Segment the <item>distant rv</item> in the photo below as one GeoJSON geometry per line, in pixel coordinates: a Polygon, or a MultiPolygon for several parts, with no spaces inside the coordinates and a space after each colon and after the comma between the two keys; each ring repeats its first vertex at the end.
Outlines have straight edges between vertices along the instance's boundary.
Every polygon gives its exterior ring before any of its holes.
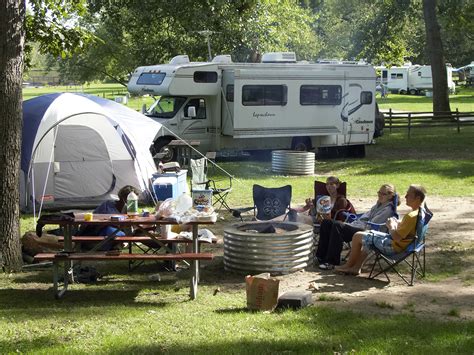
{"type": "MultiPolygon", "coordinates": [[[[433,89],[431,66],[427,65],[412,65],[410,62],[401,67],[393,67],[387,68],[381,67],[381,72],[380,79],[382,84],[386,86],[391,93],[417,95],[424,91],[432,91],[433,89]]],[[[450,93],[455,93],[455,84],[452,78],[452,67],[447,65],[447,76],[448,86],[450,93]]]]}
{"type": "Polygon", "coordinates": [[[383,127],[383,116],[376,127],[375,78],[375,68],[366,64],[317,64],[297,61],[294,52],[275,52],[263,54],[261,63],[234,63],[229,55],[219,55],[210,62],[190,62],[187,55],[176,56],[167,64],[139,67],[134,71],[128,84],[129,93],[161,96],[149,109],[143,111],[146,115],[163,124],[154,142],[155,151],[165,153],[164,160],[171,160],[177,154],[167,145],[172,139],[180,138],[200,141],[199,149],[204,153],[208,151],[278,149],[310,150],[317,148],[319,154],[327,156],[365,156],[365,145],[373,142],[373,138],[381,134],[383,127]]]}

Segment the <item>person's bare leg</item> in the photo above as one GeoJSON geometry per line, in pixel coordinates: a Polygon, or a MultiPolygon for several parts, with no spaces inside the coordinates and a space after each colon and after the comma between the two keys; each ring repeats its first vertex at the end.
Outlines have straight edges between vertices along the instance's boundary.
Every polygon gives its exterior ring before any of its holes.
{"type": "Polygon", "coordinates": [[[353,266],[343,270],[345,273],[353,275],[359,275],[363,264],[368,255],[365,251],[362,250],[359,255],[358,259],[353,266]]]}
{"type": "Polygon", "coordinates": [[[352,239],[351,248],[349,259],[345,264],[340,266],[336,266],[335,269],[337,271],[345,272],[345,271],[353,268],[359,261],[359,257],[362,251],[362,238],[363,234],[362,232],[358,232],[356,233],[355,233],[352,239]]]}

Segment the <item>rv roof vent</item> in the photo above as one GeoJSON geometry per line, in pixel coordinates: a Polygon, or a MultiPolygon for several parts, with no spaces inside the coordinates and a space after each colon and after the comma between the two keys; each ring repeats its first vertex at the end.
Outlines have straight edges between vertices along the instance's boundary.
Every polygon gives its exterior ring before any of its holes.
{"type": "Polygon", "coordinates": [[[173,65],[186,64],[190,63],[190,61],[188,55],[179,55],[174,57],[170,60],[169,64],[173,65]]]}
{"type": "Polygon", "coordinates": [[[296,63],[296,54],[293,52],[271,52],[263,54],[262,59],[262,63],[296,63]]]}
{"type": "Polygon", "coordinates": [[[218,63],[225,64],[232,63],[231,55],[217,55],[219,56],[215,56],[212,61],[214,63],[218,63]]]}

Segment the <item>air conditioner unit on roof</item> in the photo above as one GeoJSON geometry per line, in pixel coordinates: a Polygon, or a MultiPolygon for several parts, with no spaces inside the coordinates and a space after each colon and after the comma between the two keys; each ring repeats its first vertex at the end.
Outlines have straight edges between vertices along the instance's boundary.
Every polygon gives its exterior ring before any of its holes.
{"type": "Polygon", "coordinates": [[[170,60],[169,64],[174,65],[185,64],[189,64],[190,62],[188,55],[179,55],[174,57],[170,60]]]}
{"type": "Polygon", "coordinates": [[[271,52],[263,54],[262,59],[262,63],[296,63],[296,54],[293,52],[271,52]]]}

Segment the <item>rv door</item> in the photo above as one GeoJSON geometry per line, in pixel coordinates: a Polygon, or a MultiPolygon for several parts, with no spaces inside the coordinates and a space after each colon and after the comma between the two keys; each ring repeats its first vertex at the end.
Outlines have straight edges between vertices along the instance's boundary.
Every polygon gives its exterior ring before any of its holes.
{"type": "Polygon", "coordinates": [[[191,98],[184,106],[180,113],[180,118],[178,124],[178,130],[183,138],[189,140],[197,140],[201,141],[205,139],[208,131],[208,109],[206,99],[202,98],[191,98]]]}

